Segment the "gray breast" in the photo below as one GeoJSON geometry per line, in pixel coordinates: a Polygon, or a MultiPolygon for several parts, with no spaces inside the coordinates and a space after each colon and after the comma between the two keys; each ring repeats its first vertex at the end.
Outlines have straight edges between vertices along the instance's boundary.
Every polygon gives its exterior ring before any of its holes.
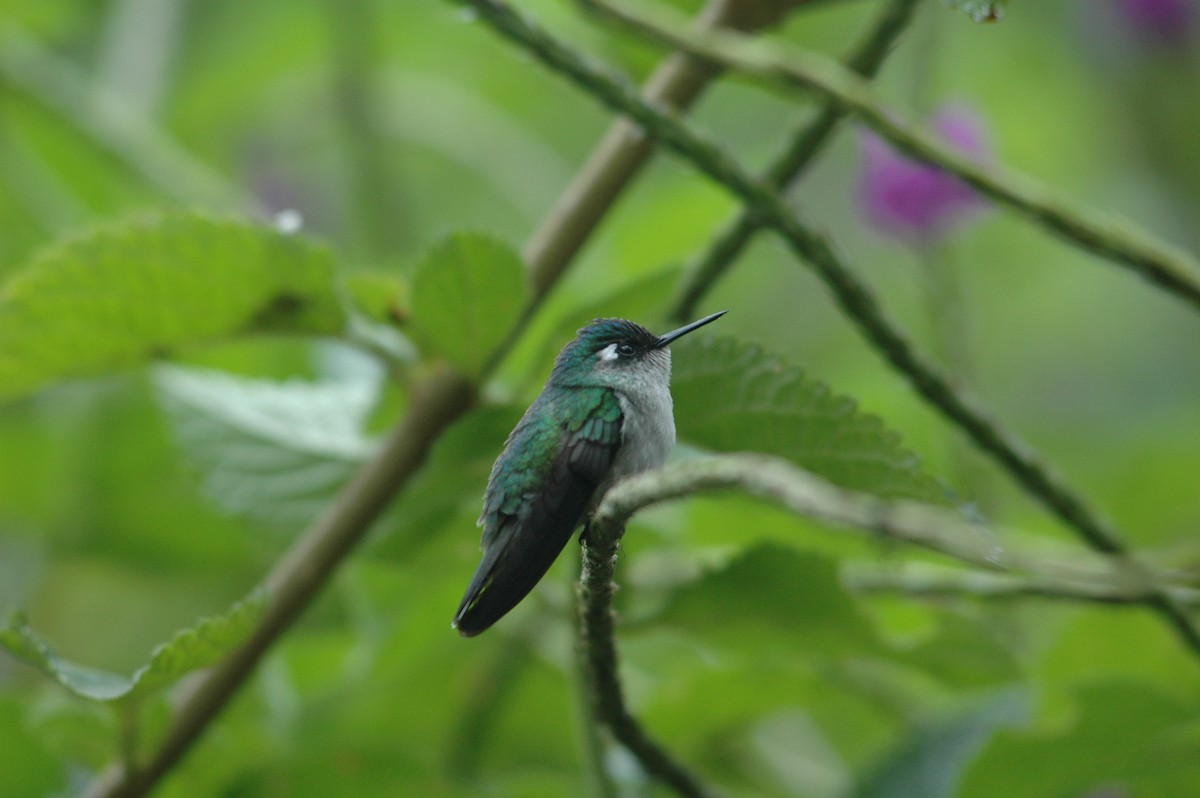
{"type": "Polygon", "coordinates": [[[660,388],[656,387],[634,391],[617,391],[623,414],[622,442],[614,462],[613,471],[614,478],[660,467],[665,463],[675,443],[675,432],[672,397],[666,384],[660,388]]]}

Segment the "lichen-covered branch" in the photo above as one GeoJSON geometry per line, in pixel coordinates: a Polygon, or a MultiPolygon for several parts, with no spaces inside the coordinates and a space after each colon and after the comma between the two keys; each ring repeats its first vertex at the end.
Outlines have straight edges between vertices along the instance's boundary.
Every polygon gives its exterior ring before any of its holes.
{"type": "Polygon", "coordinates": [[[589,4],[669,46],[694,53],[742,73],[776,84],[813,91],[851,113],[899,150],[917,160],[951,172],[985,196],[1021,214],[1088,251],[1126,267],[1200,311],[1200,264],[1191,254],[1156,239],[1127,222],[1089,209],[1029,177],[994,166],[981,166],[883,105],[874,95],[867,81],[833,61],[817,54],[762,41],[756,41],[725,31],[695,32],[673,22],[662,22],[663,15],[631,11],[627,5],[617,6],[609,0],[587,0],[589,4]]]}
{"type": "Polygon", "coordinates": [[[623,521],[615,524],[611,518],[598,525],[590,524],[583,535],[583,563],[580,584],[580,644],[595,715],[637,759],[647,773],[663,782],[685,798],[702,798],[712,794],[701,782],[650,736],[626,707],[618,671],[612,603],[614,588],[613,576],[620,537],[623,533],[623,521]]]}

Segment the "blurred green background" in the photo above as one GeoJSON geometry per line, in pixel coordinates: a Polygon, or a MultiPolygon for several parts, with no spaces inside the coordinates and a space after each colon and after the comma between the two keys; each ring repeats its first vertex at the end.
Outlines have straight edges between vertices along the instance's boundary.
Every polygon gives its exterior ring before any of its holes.
{"type": "MultiPolygon", "coordinates": [[[[306,232],[330,243],[348,273],[403,275],[449,230],[481,230],[521,246],[610,121],[598,106],[450,4],[436,0],[0,0],[0,279],[19,271],[42,246],[95,224],[151,209],[198,208],[267,218],[298,209],[306,232]]],[[[1187,796],[1200,781],[1200,669],[1163,625],[1143,611],[1042,602],[1002,603],[852,596],[837,583],[844,562],[900,562],[909,552],[857,544],[744,499],[702,499],[649,514],[632,526],[619,572],[627,628],[619,631],[630,703],[672,751],[736,795],[1187,796]]],[[[157,794],[188,795],[579,795],[584,789],[567,617],[574,546],[532,599],[487,636],[463,642],[448,621],[478,558],[477,506],[492,459],[580,314],[625,312],[603,299],[695,256],[737,204],[683,164],[663,156],[635,182],[484,394],[493,405],[454,428],[420,479],[157,794]]],[[[928,251],[911,248],[871,229],[857,208],[862,134],[848,125],[791,196],[863,274],[917,341],[934,342],[922,260],[934,255],[960,276],[973,391],[1097,504],[1138,547],[1178,566],[1200,563],[1200,343],[1196,316],[1182,303],[1002,210],[988,210],[928,251]]],[[[0,611],[21,608],[64,657],[127,674],[170,634],[246,595],[358,457],[311,474],[310,488],[244,482],[240,498],[203,444],[215,437],[178,373],[143,370],[61,384],[0,407],[0,611]]],[[[1124,21],[1116,0],[1013,2],[1002,23],[983,25],[928,1],[877,80],[881,97],[918,119],[953,100],[981,115],[996,159],[1192,251],[1200,245],[1200,49],[1190,35],[1162,37],[1124,21]]],[[[937,475],[1002,525],[1078,545],[992,466],[963,453],[961,442],[863,342],[814,278],[766,234],[704,303],[705,311],[730,308],[720,332],[763,344],[885,420],[937,475]]],[[[0,795],[70,794],[114,756],[117,728],[107,711],[69,697],[31,669],[0,656],[0,795]]],[[[364,355],[336,342],[261,337],[182,353],[175,361],[257,379],[321,380],[331,405],[382,431],[404,400],[364,355]]],[[[757,169],[814,106],[733,77],[714,85],[691,118],[757,169]]],[[[520,3],[552,30],[641,79],[661,53],[554,0],[520,3]]],[[[844,52],[879,6],[869,0],[837,0],[796,12],[776,35],[834,56],[844,52]]],[[[628,794],[661,794],[615,749],[608,765],[628,794]]],[[[162,701],[147,709],[149,745],[166,714],[162,701]]]]}

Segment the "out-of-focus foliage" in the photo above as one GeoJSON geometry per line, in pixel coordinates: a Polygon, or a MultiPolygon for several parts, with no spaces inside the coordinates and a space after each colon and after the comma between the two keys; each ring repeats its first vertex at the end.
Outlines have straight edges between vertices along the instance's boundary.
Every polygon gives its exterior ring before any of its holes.
{"type": "MultiPolygon", "coordinates": [[[[0,0],[0,613],[25,612],[3,638],[54,675],[0,656],[0,796],[71,794],[119,754],[136,724],[136,754],[152,751],[169,719],[170,681],[242,639],[253,608],[220,615],[251,591],[306,522],[317,516],[407,405],[405,379],[442,360],[478,376],[529,298],[517,253],[610,121],[593,101],[538,67],[445,0],[102,0],[0,0]],[[154,675],[154,689],[122,710],[69,693],[78,671],[154,675]]],[[[1190,796],[1199,782],[1200,664],[1146,611],[1053,602],[854,594],[840,579],[847,564],[929,557],[895,546],[869,544],[742,497],[710,494],[636,517],[618,567],[622,674],[631,710],[682,760],[729,794],[833,798],[1133,795],[1190,796]]],[[[479,554],[476,519],[490,465],[563,344],[580,324],[603,314],[660,324],[682,270],[737,204],[690,170],[664,157],[636,180],[486,384],[478,408],[450,428],[362,547],[158,791],[158,795],[580,795],[587,789],[572,651],[573,547],[531,597],[487,635],[464,642],[448,628],[479,554]]],[[[857,189],[863,166],[858,132],[844,131],[792,194],[917,342],[954,362],[976,394],[1092,499],[1154,561],[1196,571],[1200,514],[1200,336],[1189,308],[1004,212],[984,213],[933,246],[891,241],[862,226],[857,189]],[[928,287],[944,273],[957,275],[961,328],[948,330],[928,287]]],[[[1003,6],[1003,20],[983,26],[937,2],[925,2],[877,82],[880,96],[918,119],[950,100],[978,110],[998,159],[1194,251],[1200,202],[1200,52],[1193,21],[1165,28],[1133,0],[950,3],[972,14],[1003,6]]],[[[862,341],[803,266],[764,236],[703,304],[730,314],[676,349],[678,430],[688,449],[773,451],[844,485],[888,496],[944,501],[943,484],[1000,528],[998,547],[1079,545],[965,446],[862,341]]],[[[692,113],[697,124],[757,168],[812,107],[739,80],[721,80],[692,113]]],[[[643,79],[660,54],[555,0],[519,4],[576,44],[643,79]]],[[[776,35],[834,55],[844,52],[880,5],[876,0],[828,0],[796,12],[776,35]]],[[[667,794],[613,747],[605,761],[622,794],[667,794]]]]}
{"type": "Polygon", "coordinates": [[[29,625],[28,619],[19,614],[14,615],[0,632],[0,645],[11,654],[38,668],[80,698],[98,701],[132,701],[173,682],[186,673],[211,665],[243,642],[258,620],[265,596],[258,592],[245,601],[237,603],[226,615],[201,619],[195,627],[178,631],[171,640],[156,647],[148,661],[128,678],[79,665],[61,658],[29,625]]]}

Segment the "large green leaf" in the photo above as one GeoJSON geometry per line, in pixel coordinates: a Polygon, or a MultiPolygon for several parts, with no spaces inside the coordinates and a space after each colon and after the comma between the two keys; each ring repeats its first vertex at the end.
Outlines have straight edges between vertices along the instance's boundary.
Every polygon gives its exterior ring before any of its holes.
{"type": "Polygon", "coordinates": [[[300,524],[315,516],[344,481],[375,450],[376,442],[364,433],[367,417],[379,396],[378,380],[367,377],[331,382],[275,381],[250,379],[207,370],[162,366],[154,374],[177,439],[202,475],[205,494],[227,512],[273,523],[300,524]]]}
{"type": "Polygon", "coordinates": [[[442,355],[469,375],[478,376],[501,341],[505,338],[525,306],[528,290],[520,257],[507,244],[488,236],[475,233],[459,233],[450,236],[435,246],[417,266],[412,283],[412,324],[418,339],[435,353],[442,355]]]}
{"type": "Polygon", "coordinates": [[[10,618],[5,628],[0,629],[0,646],[57,681],[77,696],[96,701],[111,701],[139,697],[173,682],[188,672],[211,665],[243,642],[252,630],[265,607],[265,592],[257,592],[246,599],[238,602],[224,615],[201,619],[195,626],[180,631],[168,642],[157,646],[152,652],[149,661],[129,677],[89,668],[59,657],[48,643],[32,629],[23,615],[18,613],[10,618]]]}
{"type": "Polygon", "coordinates": [[[851,399],[835,394],[824,384],[809,378],[799,369],[755,346],[726,338],[711,338],[687,339],[675,347],[672,391],[675,398],[675,416],[680,439],[716,451],[755,451],[783,456],[840,486],[888,497],[945,502],[945,491],[921,469],[917,456],[903,447],[898,434],[886,428],[878,418],[859,412],[851,399]]]}
{"type": "Polygon", "coordinates": [[[102,373],[133,365],[188,345],[262,332],[340,333],[344,317],[333,287],[334,260],[326,248],[249,222],[190,214],[142,217],[134,221],[99,228],[50,248],[0,288],[0,399],[28,392],[56,380],[102,373]]]}

